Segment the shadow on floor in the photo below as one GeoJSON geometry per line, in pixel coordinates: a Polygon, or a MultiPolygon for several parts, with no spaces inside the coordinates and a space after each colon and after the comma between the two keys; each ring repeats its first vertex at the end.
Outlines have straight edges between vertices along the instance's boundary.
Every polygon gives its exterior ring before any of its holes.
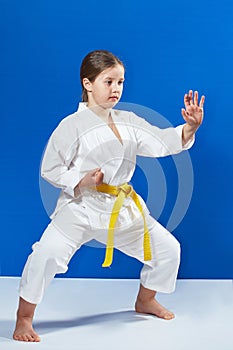
{"type": "Polygon", "coordinates": [[[64,320],[56,320],[42,321],[38,321],[34,323],[35,330],[40,334],[44,334],[59,330],[60,329],[76,327],[87,326],[98,324],[104,324],[105,328],[107,322],[110,327],[113,323],[115,324],[130,323],[132,322],[145,321],[148,317],[148,315],[139,314],[134,311],[129,310],[127,311],[123,311],[107,313],[91,315],[64,320]]]}
{"type": "MultiPolygon", "coordinates": [[[[108,323],[107,327],[111,327],[112,325],[142,321],[144,321],[154,316],[139,314],[131,310],[126,311],[122,311],[107,313],[91,315],[81,317],[77,317],[72,319],[57,320],[35,321],[34,326],[35,330],[40,334],[45,334],[60,330],[64,330],[66,328],[72,328],[77,327],[88,326],[97,324],[101,325],[102,323],[106,328],[106,323],[108,323]]],[[[15,320],[0,320],[0,343],[5,341],[12,340],[12,335],[14,330],[15,324],[15,320]]]]}

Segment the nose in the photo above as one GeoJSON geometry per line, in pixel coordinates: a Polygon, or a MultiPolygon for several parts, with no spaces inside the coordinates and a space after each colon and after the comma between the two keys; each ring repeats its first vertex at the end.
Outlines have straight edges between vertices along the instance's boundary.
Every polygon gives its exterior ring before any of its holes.
{"type": "Polygon", "coordinates": [[[117,82],[113,82],[112,85],[112,91],[114,92],[118,92],[119,90],[119,86],[117,82]]]}

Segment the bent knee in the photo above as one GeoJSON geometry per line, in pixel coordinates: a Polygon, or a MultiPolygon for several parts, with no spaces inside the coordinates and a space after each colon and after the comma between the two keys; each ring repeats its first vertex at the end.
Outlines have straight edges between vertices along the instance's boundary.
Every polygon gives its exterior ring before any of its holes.
{"type": "Polygon", "coordinates": [[[180,260],[181,252],[181,247],[179,241],[173,236],[172,235],[172,239],[169,246],[169,260],[173,262],[177,261],[179,264],[180,260]]]}
{"type": "Polygon", "coordinates": [[[45,244],[40,242],[36,242],[32,247],[33,252],[32,254],[34,255],[38,255],[43,257],[52,258],[58,256],[56,255],[60,255],[59,249],[57,249],[55,244],[45,244]]]}
{"type": "Polygon", "coordinates": [[[55,266],[59,267],[59,270],[63,270],[66,271],[67,269],[67,265],[70,259],[71,251],[67,251],[67,249],[63,249],[55,244],[54,245],[45,243],[37,242],[32,247],[33,251],[31,255],[31,257],[33,260],[41,263],[41,265],[50,266],[55,266]]]}

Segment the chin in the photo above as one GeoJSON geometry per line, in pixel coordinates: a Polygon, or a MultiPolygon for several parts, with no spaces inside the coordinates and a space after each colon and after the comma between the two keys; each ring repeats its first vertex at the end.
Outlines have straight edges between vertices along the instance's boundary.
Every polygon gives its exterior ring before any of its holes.
{"type": "Polygon", "coordinates": [[[111,108],[113,108],[118,102],[118,100],[116,101],[112,102],[114,101],[109,101],[105,103],[103,103],[101,104],[102,108],[106,109],[111,108]]]}

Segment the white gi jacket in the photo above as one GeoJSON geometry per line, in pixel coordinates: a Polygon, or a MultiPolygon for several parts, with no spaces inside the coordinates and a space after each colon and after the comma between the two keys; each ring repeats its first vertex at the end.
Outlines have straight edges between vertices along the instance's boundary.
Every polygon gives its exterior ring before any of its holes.
{"type": "MultiPolygon", "coordinates": [[[[74,188],[85,175],[87,172],[96,168],[101,168],[104,174],[104,178],[103,182],[109,184],[117,186],[130,181],[134,172],[136,163],[136,156],[157,157],[161,157],[178,153],[191,147],[194,141],[193,140],[183,147],[182,144],[182,131],[183,125],[173,128],[160,129],[150,124],[145,120],[132,112],[111,109],[111,116],[121,136],[122,144],[107,124],[90,109],[86,107],[85,103],[80,103],[78,111],[63,119],[52,134],[48,142],[42,162],[41,171],[42,177],[56,187],[61,188],[61,192],[54,212],[51,217],[53,219],[57,212],[70,202],[82,203],[82,207],[89,207],[93,209],[88,211],[90,217],[90,221],[101,227],[107,227],[109,222],[107,216],[104,221],[98,213],[110,213],[115,199],[106,194],[88,191],[77,200],[74,196],[74,188]],[[85,196],[85,203],[81,200],[85,196]]],[[[133,213],[137,216],[140,215],[134,203],[130,198],[126,198],[124,206],[133,213]]],[[[148,210],[142,198],[139,198],[147,214],[148,210]]],[[[117,221],[121,222],[121,215],[125,216],[123,210],[117,221]]]]}

